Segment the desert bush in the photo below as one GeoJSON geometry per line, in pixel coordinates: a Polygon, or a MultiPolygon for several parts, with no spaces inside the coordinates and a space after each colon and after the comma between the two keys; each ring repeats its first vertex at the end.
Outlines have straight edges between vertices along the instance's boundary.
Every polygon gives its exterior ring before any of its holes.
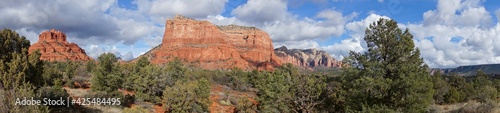
{"type": "Polygon", "coordinates": [[[174,81],[176,81],[180,79],[185,80],[187,80],[185,79],[189,77],[184,77],[185,73],[187,70],[187,69],[179,58],[175,58],[171,61],[169,61],[166,67],[167,71],[168,71],[169,75],[171,75],[174,81]]]}
{"type": "Polygon", "coordinates": [[[144,107],[137,106],[139,107],[127,108],[126,108],[121,112],[126,113],[150,113],[153,112],[146,109],[142,108],[144,107]]]}
{"type": "Polygon", "coordinates": [[[123,101],[125,103],[121,104],[126,107],[131,107],[131,105],[135,103],[136,99],[135,100],[135,95],[130,95],[128,94],[124,96],[123,101]]]}
{"type": "Polygon", "coordinates": [[[450,86],[449,92],[446,94],[444,96],[445,103],[451,104],[460,102],[464,102],[470,100],[474,98],[476,93],[476,89],[471,84],[467,82],[465,78],[457,75],[455,74],[450,74],[452,75],[448,76],[447,75],[448,83],[450,86]]]}
{"type": "Polygon", "coordinates": [[[290,89],[293,94],[292,99],[292,107],[295,112],[314,112],[318,111],[317,108],[319,105],[323,103],[325,99],[321,97],[324,91],[325,93],[326,89],[326,82],[324,76],[308,75],[296,75],[292,76],[293,82],[291,89],[290,89]]]}
{"type": "MultiPolygon", "coordinates": [[[[67,101],[69,100],[66,100],[69,95],[66,91],[66,90],[60,87],[55,87],[55,86],[53,87],[42,87],[39,89],[37,94],[40,94],[42,98],[48,98],[52,100],[59,100],[61,98],[67,101]]],[[[65,106],[48,106],[52,108],[53,107],[67,107],[65,106]]]]}
{"type": "Polygon", "coordinates": [[[475,94],[473,99],[475,99],[483,102],[490,99],[496,100],[498,96],[498,88],[497,90],[495,86],[493,86],[493,81],[490,80],[489,76],[484,73],[483,71],[479,70],[476,73],[476,75],[471,83],[474,88],[474,94],[475,94]]]}
{"type": "Polygon", "coordinates": [[[462,102],[466,100],[466,98],[464,92],[456,90],[458,89],[453,87],[452,87],[446,95],[444,95],[444,102],[447,103],[451,104],[454,103],[462,102]]]}
{"type": "Polygon", "coordinates": [[[25,84],[22,85],[17,87],[13,89],[8,90],[4,89],[0,89],[0,112],[3,113],[49,113],[50,111],[48,106],[29,105],[25,106],[21,105],[16,105],[15,102],[17,98],[22,99],[25,97],[30,99],[32,96],[34,99],[38,99],[42,97],[40,94],[37,94],[33,91],[36,89],[33,89],[31,85],[25,84]]]}
{"type": "Polygon", "coordinates": [[[443,111],[443,109],[439,108],[440,107],[436,105],[433,105],[429,106],[429,107],[426,112],[429,113],[442,113],[443,111]]]}
{"type": "Polygon", "coordinates": [[[487,100],[493,100],[497,99],[498,95],[497,89],[495,87],[491,86],[487,85],[489,86],[483,86],[476,89],[477,90],[476,93],[477,91],[475,98],[477,100],[483,102],[487,100]]]}
{"type": "MultiPolygon", "coordinates": [[[[442,78],[444,78],[439,70],[438,72],[434,73],[433,77],[432,75],[432,80],[434,84],[433,86],[434,92],[435,90],[433,97],[435,105],[436,104],[441,104],[445,103],[445,95],[450,92],[449,91],[451,86],[448,84],[449,83],[442,78]]],[[[454,93],[456,93],[455,91],[454,93]]]]}
{"type": "Polygon", "coordinates": [[[54,81],[57,80],[62,80],[63,78],[62,79],[63,74],[59,73],[61,72],[54,68],[53,68],[48,65],[45,65],[44,68],[44,73],[42,74],[44,86],[52,86],[54,85],[54,81]]]}
{"type": "Polygon", "coordinates": [[[452,111],[452,113],[492,113],[497,106],[497,103],[494,101],[489,99],[484,102],[468,102],[467,105],[464,106],[456,110],[452,111]]]}
{"type": "Polygon", "coordinates": [[[181,82],[183,81],[178,81],[171,87],[166,87],[163,93],[163,102],[167,111],[174,112],[207,112],[209,111],[208,107],[210,103],[209,97],[210,91],[210,83],[205,79],[200,79],[202,80],[193,81],[181,82]]]}
{"type": "Polygon", "coordinates": [[[259,105],[258,107],[260,111],[277,112],[291,112],[291,108],[290,107],[292,99],[292,94],[290,91],[291,86],[292,88],[291,81],[292,83],[291,78],[289,74],[284,75],[283,76],[281,72],[275,71],[275,73],[262,73],[258,75],[257,76],[256,74],[257,78],[255,85],[258,90],[257,94],[258,96],[257,100],[259,101],[259,105]]]}
{"type": "Polygon", "coordinates": [[[225,74],[216,74],[216,75],[212,77],[213,81],[218,84],[230,86],[232,80],[231,76],[229,76],[225,74]]]}
{"type": "Polygon", "coordinates": [[[154,65],[146,65],[146,66],[140,69],[139,72],[141,74],[132,75],[134,79],[133,82],[134,83],[132,89],[135,91],[137,99],[142,101],[146,101],[154,103],[161,103],[161,99],[163,90],[170,85],[167,84],[173,84],[171,74],[170,76],[167,72],[163,71],[161,67],[154,65]]]}
{"type": "MultiPolygon", "coordinates": [[[[373,105],[375,106],[362,106],[362,111],[360,112],[365,113],[397,113],[397,111],[388,107],[383,105],[379,106],[377,105],[373,105]]],[[[346,110],[349,112],[356,112],[357,110],[350,111],[350,109],[346,110]]]]}
{"type": "Polygon", "coordinates": [[[247,99],[248,98],[242,97],[244,98],[240,98],[237,102],[236,107],[236,112],[239,113],[254,113],[258,112],[255,110],[257,110],[257,106],[252,103],[252,102],[247,99]]]}
{"type": "Polygon", "coordinates": [[[252,83],[251,85],[250,79],[249,81],[251,75],[246,72],[243,71],[243,70],[236,68],[235,68],[228,72],[228,77],[229,75],[231,80],[227,85],[236,90],[241,91],[248,91],[246,90],[254,85],[252,83]]]}

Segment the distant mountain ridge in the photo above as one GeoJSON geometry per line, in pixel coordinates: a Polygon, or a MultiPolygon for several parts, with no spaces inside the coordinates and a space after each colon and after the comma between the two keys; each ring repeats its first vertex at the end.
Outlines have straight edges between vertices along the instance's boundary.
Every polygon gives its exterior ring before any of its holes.
{"type": "Polygon", "coordinates": [[[456,68],[448,68],[444,69],[436,68],[431,69],[431,73],[433,73],[439,70],[440,71],[444,73],[455,73],[459,75],[468,76],[475,75],[476,71],[481,70],[485,73],[491,75],[500,75],[500,64],[482,64],[480,65],[476,65],[460,66],[456,68]]]}
{"type": "Polygon", "coordinates": [[[326,68],[341,67],[341,62],[333,58],[326,52],[322,50],[310,49],[289,49],[284,46],[274,49],[275,54],[280,58],[281,58],[284,63],[292,63],[292,64],[310,69],[319,68],[326,68]]]}

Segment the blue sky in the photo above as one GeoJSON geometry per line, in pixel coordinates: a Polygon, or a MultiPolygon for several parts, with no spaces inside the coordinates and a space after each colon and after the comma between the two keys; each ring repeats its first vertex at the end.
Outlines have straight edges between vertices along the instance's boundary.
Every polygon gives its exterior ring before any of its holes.
{"type": "Polygon", "coordinates": [[[449,68],[464,65],[471,65],[493,63],[500,63],[500,25],[498,21],[500,17],[500,1],[490,0],[91,0],[81,1],[73,0],[41,1],[24,0],[12,1],[3,1],[0,7],[0,26],[13,29],[25,36],[33,43],[38,40],[38,34],[44,30],[55,28],[66,33],[70,42],[76,43],[86,50],[88,55],[95,58],[100,54],[106,52],[112,52],[127,60],[132,59],[149,50],[159,44],[163,36],[165,20],[171,18],[177,14],[201,20],[206,20],[219,25],[235,24],[250,26],[255,26],[269,33],[274,43],[275,48],[282,46],[301,49],[314,48],[324,50],[339,60],[344,58],[350,50],[360,52],[367,50],[363,40],[364,28],[379,18],[388,18],[396,20],[402,28],[409,28],[414,36],[415,45],[419,48],[426,63],[431,67],[449,68]]]}

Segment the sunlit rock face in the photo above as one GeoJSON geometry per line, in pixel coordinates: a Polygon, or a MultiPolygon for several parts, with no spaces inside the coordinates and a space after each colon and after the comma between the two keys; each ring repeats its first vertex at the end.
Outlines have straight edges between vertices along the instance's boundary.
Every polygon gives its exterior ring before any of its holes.
{"type": "Polygon", "coordinates": [[[272,70],[276,67],[281,65],[281,61],[274,53],[272,41],[267,33],[254,27],[249,27],[233,25],[221,26],[217,26],[207,21],[200,21],[184,17],[179,15],[166,21],[164,37],[161,44],[143,55],[147,57],[155,64],[162,64],[172,60],[178,58],[187,63],[206,69],[226,69],[237,68],[249,70],[255,69],[262,70],[272,70]]]}
{"type": "Polygon", "coordinates": [[[50,61],[86,61],[91,59],[85,52],[85,51],[76,44],[74,43],[69,43],[66,39],[66,34],[60,31],[53,29],[52,29],[48,31],[43,31],[39,36],[39,41],[31,45],[28,51],[30,54],[37,50],[41,53],[41,57],[40,58],[41,60],[50,61]]]}

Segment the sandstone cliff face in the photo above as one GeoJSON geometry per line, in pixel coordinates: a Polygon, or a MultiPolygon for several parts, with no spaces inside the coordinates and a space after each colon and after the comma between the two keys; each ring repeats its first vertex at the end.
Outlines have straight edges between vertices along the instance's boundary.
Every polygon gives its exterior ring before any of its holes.
{"type": "Polygon", "coordinates": [[[291,63],[297,66],[300,66],[311,69],[313,68],[324,67],[328,68],[335,67],[341,67],[341,62],[337,61],[324,51],[313,49],[307,49],[303,50],[299,49],[288,49],[284,46],[275,49],[275,53],[278,57],[282,59],[284,63],[291,63]]]}
{"type": "Polygon", "coordinates": [[[254,27],[246,27],[234,25],[222,26],[217,26],[207,21],[199,21],[181,16],[177,16],[172,19],[167,20],[165,28],[165,33],[161,45],[142,55],[151,58],[151,62],[157,64],[166,63],[176,57],[188,63],[193,64],[199,67],[207,69],[229,69],[235,67],[243,69],[260,69],[271,70],[275,67],[281,65],[281,60],[274,55],[274,51],[271,38],[270,39],[268,34],[254,27]]]}
{"type": "Polygon", "coordinates": [[[77,44],[73,43],[69,43],[66,39],[66,35],[62,32],[54,29],[49,30],[51,31],[45,31],[40,34],[38,42],[35,43],[31,45],[28,51],[30,53],[34,52],[35,50],[39,50],[41,54],[40,60],[51,61],[65,61],[69,60],[74,61],[86,61],[91,59],[87,56],[84,50],[80,48],[77,44]]]}

